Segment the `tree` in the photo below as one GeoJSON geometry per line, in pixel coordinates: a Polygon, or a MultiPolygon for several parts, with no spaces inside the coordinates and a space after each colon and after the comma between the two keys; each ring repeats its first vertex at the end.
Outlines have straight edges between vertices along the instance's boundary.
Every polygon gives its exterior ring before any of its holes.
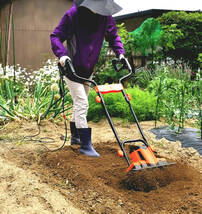
{"type": "Polygon", "coordinates": [[[159,60],[164,60],[166,63],[168,56],[169,58],[168,54],[169,50],[175,50],[175,46],[174,44],[176,41],[178,39],[183,36],[183,35],[180,29],[177,29],[177,25],[176,24],[172,24],[170,25],[163,25],[162,28],[163,32],[159,42],[161,47],[160,51],[158,51],[156,58],[159,60]]]}
{"type": "MultiPolygon", "coordinates": [[[[181,34],[176,40],[173,40],[173,44],[175,48],[167,46],[167,50],[163,49],[166,51],[166,55],[170,57],[175,60],[181,60],[185,62],[189,65],[194,69],[197,69],[199,66],[199,61],[197,60],[199,53],[202,53],[202,14],[201,12],[197,12],[189,13],[183,11],[177,12],[174,11],[163,14],[161,17],[158,17],[158,20],[163,28],[166,26],[172,26],[172,25],[176,26],[176,30],[180,30],[181,34]]],[[[169,36],[168,39],[170,39],[169,36]]]]}
{"type": "Polygon", "coordinates": [[[134,47],[137,54],[138,52],[144,57],[148,56],[150,53],[152,57],[152,61],[153,63],[154,53],[157,48],[159,44],[159,42],[163,32],[161,28],[160,24],[156,19],[152,18],[148,18],[142,23],[140,27],[136,29],[132,32],[130,34],[134,39],[134,47]]]}

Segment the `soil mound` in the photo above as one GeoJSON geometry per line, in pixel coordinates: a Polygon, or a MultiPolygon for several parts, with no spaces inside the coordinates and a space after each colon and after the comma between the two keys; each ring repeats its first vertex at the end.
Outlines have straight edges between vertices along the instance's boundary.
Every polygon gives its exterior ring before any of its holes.
{"type": "Polygon", "coordinates": [[[56,176],[58,180],[62,181],[66,191],[74,192],[73,196],[80,200],[79,202],[72,198],[73,201],[82,209],[87,209],[88,212],[99,213],[158,213],[157,210],[170,210],[166,213],[173,213],[178,208],[181,213],[192,212],[202,210],[201,203],[195,201],[202,197],[200,189],[202,180],[200,174],[195,170],[182,163],[167,167],[161,170],[157,168],[150,170],[144,170],[130,173],[126,173],[127,164],[125,159],[118,157],[116,153],[118,151],[109,144],[104,146],[104,143],[100,143],[99,145],[95,146],[96,150],[102,155],[98,158],[93,158],[82,155],[79,154],[79,147],[68,146],[61,150],[55,153],[42,153],[39,158],[39,164],[43,166],[43,173],[50,174],[50,176],[56,176]],[[179,198],[183,198],[183,200],[179,200],[179,198]]]}
{"type": "Polygon", "coordinates": [[[173,182],[182,181],[180,182],[192,181],[195,179],[199,179],[199,176],[197,172],[193,169],[184,164],[184,165],[178,162],[176,165],[167,166],[163,168],[158,168],[133,172],[128,173],[124,179],[120,182],[126,189],[131,190],[147,192],[150,192],[151,190],[155,190],[159,188],[164,187],[172,183],[173,182]]]}
{"type": "Polygon", "coordinates": [[[109,146],[102,147],[101,144],[94,148],[100,153],[101,157],[97,158],[90,157],[83,155],[79,154],[79,146],[65,146],[61,151],[51,153],[51,152],[44,153],[40,155],[40,164],[45,165],[52,170],[63,179],[68,179],[68,181],[71,186],[78,187],[81,189],[86,188],[90,186],[95,188],[100,184],[102,187],[102,182],[107,184],[108,186],[115,187],[118,185],[119,178],[123,178],[125,176],[126,162],[116,155],[117,150],[112,148],[109,146]],[[101,183],[98,181],[102,181],[101,183]]]}

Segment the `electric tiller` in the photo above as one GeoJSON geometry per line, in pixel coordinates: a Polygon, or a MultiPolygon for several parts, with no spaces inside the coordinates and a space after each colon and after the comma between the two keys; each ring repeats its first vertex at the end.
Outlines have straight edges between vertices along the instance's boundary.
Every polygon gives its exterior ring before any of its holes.
{"type": "Polygon", "coordinates": [[[66,66],[65,72],[72,72],[73,76],[80,82],[88,82],[92,83],[97,94],[96,101],[101,104],[105,113],[110,126],[112,130],[119,145],[120,149],[117,154],[121,157],[124,157],[128,165],[127,172],[131,171],[135,171],[144,169],[159,168],[175,164],[176,163],[169,163],[163,158],[157,158],[154,152],[151,147],[148,143],[141,128],[135,113],[130,102],[131,96],[125,92],[122,82],[132,75],[132,70],[128,60],[124,58],[124,59],[120,60],[116,59],[112,60],[112,64],[116,72],[118,72],[124,69],[128,70],[128,74],[122,77],[117,84],[102,85],[98,85],[95,81],[84,78],[77,75],[71,62],[72,61],[66,60],[65,68],[66,66]],[[102,94],[106,94],[109,93],[122,93],[123,97],[124,97],[126,102],[127,102],[131,112],[136,123],[139,131],[141,135],[141,139],[136,139],[121,141],[118,135],[104,101],[102,94]],[[129,152],[125,150],[126,145],[129,145],[129,152]],[[143,146],[138,146],[137,143],[139,143],[143,146]]]}

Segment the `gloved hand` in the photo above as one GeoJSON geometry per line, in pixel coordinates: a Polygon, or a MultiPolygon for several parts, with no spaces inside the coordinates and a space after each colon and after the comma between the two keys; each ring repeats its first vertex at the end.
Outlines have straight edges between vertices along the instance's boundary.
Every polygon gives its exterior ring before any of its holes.
{"type": "Polygon", "coordinates": [[[123,54],[121,54],[120,53],[119,58],[120,61],[125,58],[123,54]]]}
{"type": "Polygon", "coordinates": [[[128,58],[124,58],[126,57],[122,54],[120,54],[119,57],[119,62],[120,60],[122,64],[123,63],[124,66],[125,64],[126,68],[128,68],[129,70],[133,70],[132,69],[127,59],[128,58]]]}
{"type": "Polygon", "coordinates": [[[71,61],[70,57],[66,56],[62,56],[59,60],[60,63],[63,68],[65,65],[66,60],[69,59],[67,60],[71,61]]]}

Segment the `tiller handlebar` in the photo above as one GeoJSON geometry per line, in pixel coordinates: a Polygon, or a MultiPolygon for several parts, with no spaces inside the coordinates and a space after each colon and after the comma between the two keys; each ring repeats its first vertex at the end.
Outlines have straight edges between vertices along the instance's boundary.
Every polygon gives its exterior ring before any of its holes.
{"type": "Polygon", "coordinates": [[[124,69],[128,70],[128,74],[119,79],[119,82],[115,84],[103,85],[99,85],[93,80],[78,76],[70,60],[67,59],[65,65],[69,69],[62,69],[60,65],[59,67],[64,76],[65,74],[64,70],[69,72],[71,71],[74,77],[80,81],[93,83],[94,87],[97,94],[96,101],[100,103],[102,106],[110,126],[112,130],[119,145],[120,149],[118,152],[118,156],[124,157],[128,165],[127,172],[145,169],[161,167],[171,165],[176,163],[169,163],[163,158],[156,158],[155,153],[151,147],[148,143],[141,128],[135,113],[130,102],[131,96],[125,92],[124,88],[122,83],[133,74],[132,69],[127,59],[125,58],[121,60],[115,59],[112,60],[112,64],[115,71],[118,72],[124,69]],[[135,122],[141,135],[141,139],[136,139],[121,141],[115,128],[109,113],[106,107],[102,94],[111,93],[119,93],[120,91],[127,102],[135,122]],[[127,143],[129,146],[129,152],[126,152],[125,147],[127,143]],[[137,143],[141,143],[142,146],[137,146],[137,143]]]}

